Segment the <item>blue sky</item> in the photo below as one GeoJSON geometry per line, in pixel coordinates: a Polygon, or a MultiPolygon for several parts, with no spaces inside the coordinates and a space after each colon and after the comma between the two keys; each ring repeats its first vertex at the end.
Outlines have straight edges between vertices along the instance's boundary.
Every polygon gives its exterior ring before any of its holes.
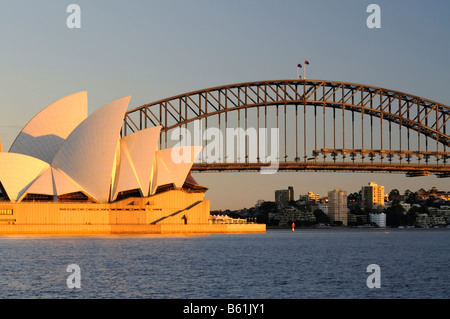
{"type": "MultiPolygon", "coordinates": [[[[328,0],[302,1],[233,0],[225,1],[206,0],[160,1],[45,1],[0,1],[0,94],[1,100],[0,135],[4,150],[8,150],[15,137],[29,120],[43,108],[59,98],[83,90],[88,91],[90,113],[107,103],[123,96],[131,95],[130,109],[155,100],[203,88],[248,81],[286,79],[295,78],[297,61],[306,58],[310,61],[307,78],[353,82],[383,87],[416,95],[450,105],[450,67],[448,61],[450,54],[450,1],[365,1],[357,0],[335,1],[328,0]],[[77,3],[81,9],[81,29],[70,29],[66,27],[67,5],[77,3]],[[366,8],[372,2],[381,6],[381,29],[368,29],[366,8]]],[[[290,173],[267,175],[240,173],[196,174],[197,181],[211,188],[207,193],[212,209],[250,207],[259,199],[273,200],[273,190],[293,185],[297,196],[311,191],[325,195],[328,190],[340,188],[352,193],[371,180],[384,185],[388,191],[394,187],[401,190],[435,186],[441,189],[449,189],[449,180],[433,176],[409,179],[402,175],[353,173],[290,173]]]]}

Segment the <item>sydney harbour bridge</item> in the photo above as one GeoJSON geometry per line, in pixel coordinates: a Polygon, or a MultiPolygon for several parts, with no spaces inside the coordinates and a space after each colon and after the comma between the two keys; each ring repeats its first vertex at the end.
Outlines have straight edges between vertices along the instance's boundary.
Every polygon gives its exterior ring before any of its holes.
{"type": "Polygon", "coordinates": [[[182,94],[140,106],[126,113],[122,130],[124,136],[152,126],[162,126],[160,147],[165,148],[179,144],[182,138],[181,129],[191,132],[200,129],[201,137],[188,144],[204,145],[203,154],[193,167],[192,171],[255,171],[268,166],[276,160],[278,170],[295,171],[348,171],[405,173],[409,177],[434,174],[438,177],[450,177],[450,167],[448,163],[450,156],[450,108],[440,103],[409,94],[384,88],[352,83],[317,80],[280,80],[241,83],[210,88],[182,94]],[[271,134],[276,134],[276,158],[267,159],[267,149],[275,148],[271,134]],[[217,132],[224,134],[215,144],[214,154],[208,151],[213,140],[218,138],[217,132]],[[214,128],[216,133],[214,138],[208,135],[209,128],[214,128]],[[236,135],[226,134],[233,128],[236,135]],[[230,139],[238,142],[230,145],[230,139]],[[231,147],[235,147],[234,152],[230,152],[231,147]]]}

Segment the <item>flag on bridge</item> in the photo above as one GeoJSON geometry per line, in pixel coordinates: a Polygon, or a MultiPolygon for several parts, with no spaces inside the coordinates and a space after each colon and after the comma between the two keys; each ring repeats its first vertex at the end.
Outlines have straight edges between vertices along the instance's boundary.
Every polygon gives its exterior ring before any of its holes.
{"type": "Polygon", "coordinates": [[[309,65],[309,62],[305,59],[304,61],[305,65],[309,65]]]}
{"type": "Polygon", "coordinates": [[[297,65],[298,68],[302,68],[302,66],[299,62],[297,65]]]}

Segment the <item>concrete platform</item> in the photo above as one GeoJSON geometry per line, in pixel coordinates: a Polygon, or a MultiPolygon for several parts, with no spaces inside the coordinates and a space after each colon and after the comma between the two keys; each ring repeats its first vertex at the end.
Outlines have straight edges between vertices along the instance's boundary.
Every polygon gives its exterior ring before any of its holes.
{"type": "Polygon", "coordinates": [[[266,224],[229,224],[191,225],[164,224],[158,225],[40,225],[36,225],[0,225],[0,235],[59,235],[86,235],[109,234],[201,234],[224,233],[262,233],[266,232],[266,224]]]}

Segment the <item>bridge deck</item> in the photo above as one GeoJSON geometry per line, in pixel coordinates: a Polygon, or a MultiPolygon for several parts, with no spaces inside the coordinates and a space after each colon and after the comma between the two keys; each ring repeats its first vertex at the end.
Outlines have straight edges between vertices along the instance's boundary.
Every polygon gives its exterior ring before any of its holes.
{"type": "Polygon", "coordinates": [[[280,162],[272,167],[267,163],[195,163],[191,170],[195,172],[210,172],[233,171],[260,171],[261,169],[274,172],[277,171],[344,171],[353,172],[357,171],[374,172],[405,173],[410,177],[415,176],[424,176],[430,174],[435,174],[439,177],[450,177],[450,165],[409,164],[401,163],[345,163],[323,162],[316,162],[310,161],[308,162],[280,162]]]}

